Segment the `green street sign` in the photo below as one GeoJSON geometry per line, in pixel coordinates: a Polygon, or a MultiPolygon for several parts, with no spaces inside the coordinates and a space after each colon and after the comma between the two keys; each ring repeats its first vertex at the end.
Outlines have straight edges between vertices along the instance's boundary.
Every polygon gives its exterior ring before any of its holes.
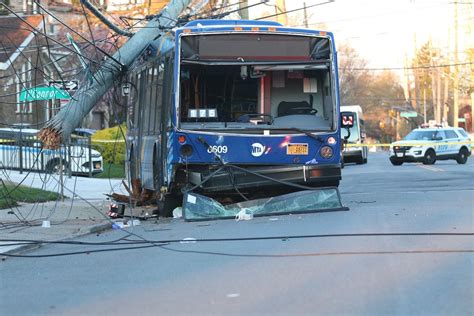
{"type": "Polygon", "coordinates": [[[38,100],[63,99],[70,99],[71,97],[68,92],[58,88],[52,86],[50,87],[38,87],[27,89],[23,89],[20,94],[20,102],[28,102],[38,100]]]}
{"type": "Polygon", "coordinates": [[[418,115],[418,113],[413,111],[409,112],[402,112],[400,113],[400,117],[404,117],[406,118],[413,117],[417,117],[418,115]]]}
{"type": "Polygon", "coordinates": [[[466,118],[462,117],[463,118],[458,118],[458,122],[463,123],[467,122],[466,121],[466,118]]]}

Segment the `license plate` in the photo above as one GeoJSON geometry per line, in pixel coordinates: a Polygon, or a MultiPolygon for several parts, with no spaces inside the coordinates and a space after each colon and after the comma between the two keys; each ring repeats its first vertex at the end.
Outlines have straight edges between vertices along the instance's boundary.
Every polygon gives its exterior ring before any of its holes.
{"type": "Polygon", "coordinates": [[[396,156],[399,157],[403,157],[403,153],[396,153],[396,156]]]}
{"type": "Polygon", "coordinates": [[[288,144],[287,147],[287,155],[308,155],[308,144],[288,144]]]}

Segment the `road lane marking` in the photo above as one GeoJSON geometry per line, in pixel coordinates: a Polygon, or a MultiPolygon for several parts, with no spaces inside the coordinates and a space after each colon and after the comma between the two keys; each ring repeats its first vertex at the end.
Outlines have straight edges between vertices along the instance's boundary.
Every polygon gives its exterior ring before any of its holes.
{"type": "Polygon", "coordinates": [[[418,167],[428,170],[435,172],[444,172],[445,170],[443,169],[431,166],[423,165],[417,165],[418,167]]]}

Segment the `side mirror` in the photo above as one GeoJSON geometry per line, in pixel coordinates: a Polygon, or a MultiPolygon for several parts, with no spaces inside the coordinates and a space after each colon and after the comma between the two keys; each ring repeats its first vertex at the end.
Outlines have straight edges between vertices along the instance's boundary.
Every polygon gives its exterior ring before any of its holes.
{"type": "Polygon", "coordinates": [[[341,126],[345,128],[350,128],[354,126],[354,115],[351,113],[347,113],[343,112],[342,114],[341,112],[341,126]]]}

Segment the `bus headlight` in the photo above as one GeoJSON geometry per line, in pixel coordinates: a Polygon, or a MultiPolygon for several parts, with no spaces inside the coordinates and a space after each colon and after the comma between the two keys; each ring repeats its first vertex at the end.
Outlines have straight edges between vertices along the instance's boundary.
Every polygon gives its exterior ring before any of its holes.
{"type": "Polygon", "coordinates": [[[333,151],[331,147],[327,146],[323,146],[320,150],[320,154],[322,158],[328,159],[332,157],[333,155],[333,151]]]}
{"type": "Polygon", "coordinates": [[[329,137],[327,141],[328,143],[328,144],[332,145],[336,144],[336,138],[331,136],[332,137],[329,137]]]}
{"type": "Polygon", "coordinates": [[[188,157],[192,155],[193,151],[193,147],[191,145],[187,144],[180,146],[180,152],[181,156],[186,157],[188,157]]]}

